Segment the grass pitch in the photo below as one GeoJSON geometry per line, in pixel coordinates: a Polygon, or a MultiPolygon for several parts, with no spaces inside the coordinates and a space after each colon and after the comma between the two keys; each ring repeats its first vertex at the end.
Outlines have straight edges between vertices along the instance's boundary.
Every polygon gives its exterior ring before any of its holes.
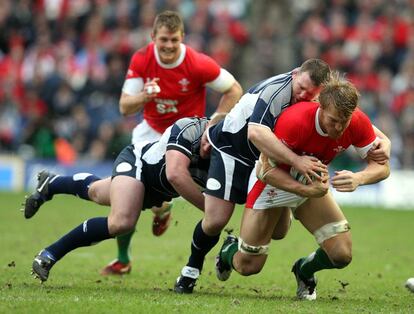
{"type": "MultiPolygon", "coordinates": [[[[99,270],[116,256],[115,241],[109,240],[92,247],[78,249],[70,253],[53,267],[48,282],[41,284],[30,276],[31,263],[36,253],[88,218],[107,215],[109,209],[69,196],[57,196],[43,206],[38,214],[30,220],[25,220],[18,208],[25,194],[3,193],[0,197],[0,313],[219,313],[414,313],[414,294],[405,289],[404,284],[407,278],[414,276],[414,246],[413,241],[414,211],[392,211],[364,208],[346,208],[344,211],[352,227],[354,257],[350,266],[342,270],[328,270],[317,273],[318,281],[318,298],[314,303],[294,300],[296,284],[290,269],[297,257],[306,256],[316,248],[315,241],[298,222],[294,222],[288,236],[282,241],[273,242],[266,266],[258,276],[244,277],[234,273],[228,282],[223,283],[217,280],[214,273],[214,260],[222,241],[213,250],[207,257],[204,270],[192,295],[178,295],[172,292],[172,286],[188,257],[193,228],[203,215],[183,200],[174,201],[173,222],[166,234],[159,238],[152,236],[150,226],[152,219],[150,212],[143,212],[137,227],[137,232],[133,239],[133,269],[131,274],[123,277],[100,277],[99,270]]],[[[242,207],[238,208],[228,226],[238,235],[242,207]]]]}

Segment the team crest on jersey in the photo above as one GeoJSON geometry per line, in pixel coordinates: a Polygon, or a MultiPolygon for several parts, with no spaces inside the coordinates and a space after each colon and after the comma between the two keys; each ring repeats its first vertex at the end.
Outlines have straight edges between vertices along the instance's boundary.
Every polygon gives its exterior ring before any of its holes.
{"type": "Polygon", "coordinates": [[[267,196],[270,198],[273,198],[277,196],[277,193],[275,189],[271,189],[267,192],[267,196]]]}
{"type": "Polygon", "coordinates": [[[187,92],[188,90],[188,85],[190,84],[190,80],[189,82],[186,78],[181,79],[178,83],[181,85],[181,92],[187,92]]]}

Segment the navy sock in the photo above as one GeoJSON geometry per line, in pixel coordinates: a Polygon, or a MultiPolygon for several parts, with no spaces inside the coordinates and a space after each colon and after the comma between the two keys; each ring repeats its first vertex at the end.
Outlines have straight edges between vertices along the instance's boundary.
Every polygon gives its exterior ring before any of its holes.
{"type": "Polygon", "coordinates": [[[90,184],[95,181],[100,180],[100,178],[92,174],[88,173],[78,173],[71,176],[58,176],[49,183],[48,190],[49,196],[51,197],[56,194],[70,194],[78,196],[83,199],[89,200],[88,191],[90,184]]]}
{"type": "Polygon", "coordinates": [[[219,242],[220,234],[214,236],[210,236],[204,233],[202,227],[201,220],[197,225],[195,229],[193,234],[193,238],[191,246],[191,254],[187,266],[193,267],[199,269],[201,273],[203,266],[205,257],[212,248],[219,242]]]}
{"type": "Polygon", "coordinates": [[[52,254],[56,261],[60,259],[69,252],[75,249],[80,247],[89,246],[93,244],[113,237],[109,234],[108,225],[108,217],[97,217],[87,220],[78,226],[51,245],[46,248],[47,251],[52,254]]]}

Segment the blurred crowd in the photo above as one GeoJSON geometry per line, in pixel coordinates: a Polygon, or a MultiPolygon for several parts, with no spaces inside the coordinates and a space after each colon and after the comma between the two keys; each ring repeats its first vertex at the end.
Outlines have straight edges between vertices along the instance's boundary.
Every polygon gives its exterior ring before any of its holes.
{"type": "Polygon", "coordinates": [[[295,32],[298,36],[295,45],[298,60],[313,57],[320,57],[329,63],[331,67],[346,73],[346,77],[356,85],[362,95],[361,106],[370,117],[376,126],[389,136],[392,141],[392,168],[414,168],[414,0],[361,0],[301,1],[297,0],[295,4],[296,16],[295,32]]]}
{"type": "MultiPolygon", "coordinates": [[[[414,0],[332,0],[328,1],[298,0],[271,1],[231,0],[94,0],[0,0],[0,151],[17,153],[24,157],[56,158],[69,163],[79,158],[112,159],[124,145],[129,143],[131,130],[139,120],[140,116],[120,117],[118,102],[130,57],[135,51],[149,42],[154,18],[157,13],[166,9],[179,11],[185,20],[186,44],[206,53],[237,77],[245,89],[255,82],[298,65],[305,59],[313,57],[322,58],[356,84],[362,95],[361,106],[379,128],[392,139],[392,168],[414,168],[414,0]]],[[[208,104],[210,113],[218,99],[218,95],[208,93],[208,104]]]]}
{"type": "MultiPolygon", "coordinates": [[[[246,1],[191,1],[77,0],[0,0],[0,151],[16,152],[25,158],[56,158],[63,162],[70,163],[80,158],[89,158],[101,160],[114,158],[125,145],[130,143],[131,130],[139,120],[139,116],[124,118],[119,115],[118,103],[127,67],[133,53],[151,40],[150,36],[155,15],[165,9],[181,11],[186,24],[186,43],[198,50],[207,52],[224,67],[230,70],[237,53],[235,45],[243,46],[248,38],[246,27],[240,22],[246,11],[246,1]]],[[[216,101],[213,94],[211,102],[216,101]]]]}

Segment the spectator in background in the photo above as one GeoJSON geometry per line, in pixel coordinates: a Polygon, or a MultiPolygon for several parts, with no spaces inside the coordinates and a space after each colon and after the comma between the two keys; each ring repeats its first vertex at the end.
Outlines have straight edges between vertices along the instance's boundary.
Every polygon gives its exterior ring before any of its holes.
{"type": "MultiPolygon", "coordinates": [[[[414,34],[412,24],[412,6],[409,1],[370,1],[360,0],[355,2],[345,1],[315,2],[310,4],[299,14],[296,20],[301,42],[298,46],[298,56],[309,56],[309,52],[313,53],[312,57],[320,57],[329,63],[331,67],[338,69],[347,73],[348,78],[355,84],[361,93],[361,106],[380,129],[389,130],[393,147],[392,167],[412,168],[414,164],[410,146],[414,139],[409,127],[411,116],[410,109],[404,116],[400,116],[401,110],[405,107],[411,91],[410,83],[413,77],[412,54],[412,45],[414,34]],[[307,43],[312,41],[312,47],[307,43]]],[[[293,4],[292,8],[298,7],[293,4]]]]}
{"type": "MultiPolygon", "coordinates": [[[[0,86],[8,85],[13,91],[13,100],[19,109],[25,93],[25,83],[35,86],[39,97],[47,106],[46,114],[51,123],[51,130],[66,130],[56,135],[58,140],[61,136],[71,145],[81,148],[77,155],[81,159],[89,156],[93,139],[98,136],[98,130],[101,123],[111,122],[116,130],[112,142],[124,141],[135,125],[142,118],[140,114],[126,119],[121,117],[118,110],[118,104],[123,79],[117,78],[125,75],[127,64],[133,52],[151,41],[152,23],[158,11],[167,8],[183,11],[185,18],[185,22],[188,26],[188,37],[190,46],[194,44],[196,49],[209,52],[212,40],[219,37],[218,43],[223,37],[239,46],[236,29],[243,34],[247,34],[245,24],[240,20],[245,17],[247,1],[234,1],[217,5],[209,1],[190,2],[181,0],[140,2],[131,0],[94,2],[82,0],[78,1],[52,1],[2,0],[0,8],[0,86]],[[69,113],[63,121],[59,113],[55,113],[56,95],[62,85],[68,85],[76,100],[67,108],[71,113],[74,106],[80,104],[84,106],[90,123],[88,128],[83,128],[81,132],[68,126],[75,124],[75,118],[69,113]],[[234,27],[226,27],[218,32],[212,28],[216,20],[226,14],[230,16],[228,24],[234,27]],[[202,31],[202,39],[199,46],[191,38],[191,34],[202,31]],[[191,21],[198,21],[199,29],[191,27],[191,21]]],[[[239,49],[233,49],[234,44],[226,42],[227,49],[221,49],[220,55],[225,55],[222,66],[228,68],[233,72],[239,68],[239,49]]],[[[20,151],[19,147],[23,144],[26,137],[18,136],[19,132],[10,132],[11,140],[14,144],[4,146],[7,150],[20,151]]],[[[208,93],[207,104],[207,112],[211,114],[220,97],[214,93],[208,93]]],[[[119,146],[104,147],[106,159],[117,155],[118,151],[109,151],[119,146]]],[[[16,119],[23,121],[19,110],[16,119]]],[[[18,125],[18,130],[26,127],[18,125]]],[[[1,94],[5,88],[0,88],[1,94]]]]}

